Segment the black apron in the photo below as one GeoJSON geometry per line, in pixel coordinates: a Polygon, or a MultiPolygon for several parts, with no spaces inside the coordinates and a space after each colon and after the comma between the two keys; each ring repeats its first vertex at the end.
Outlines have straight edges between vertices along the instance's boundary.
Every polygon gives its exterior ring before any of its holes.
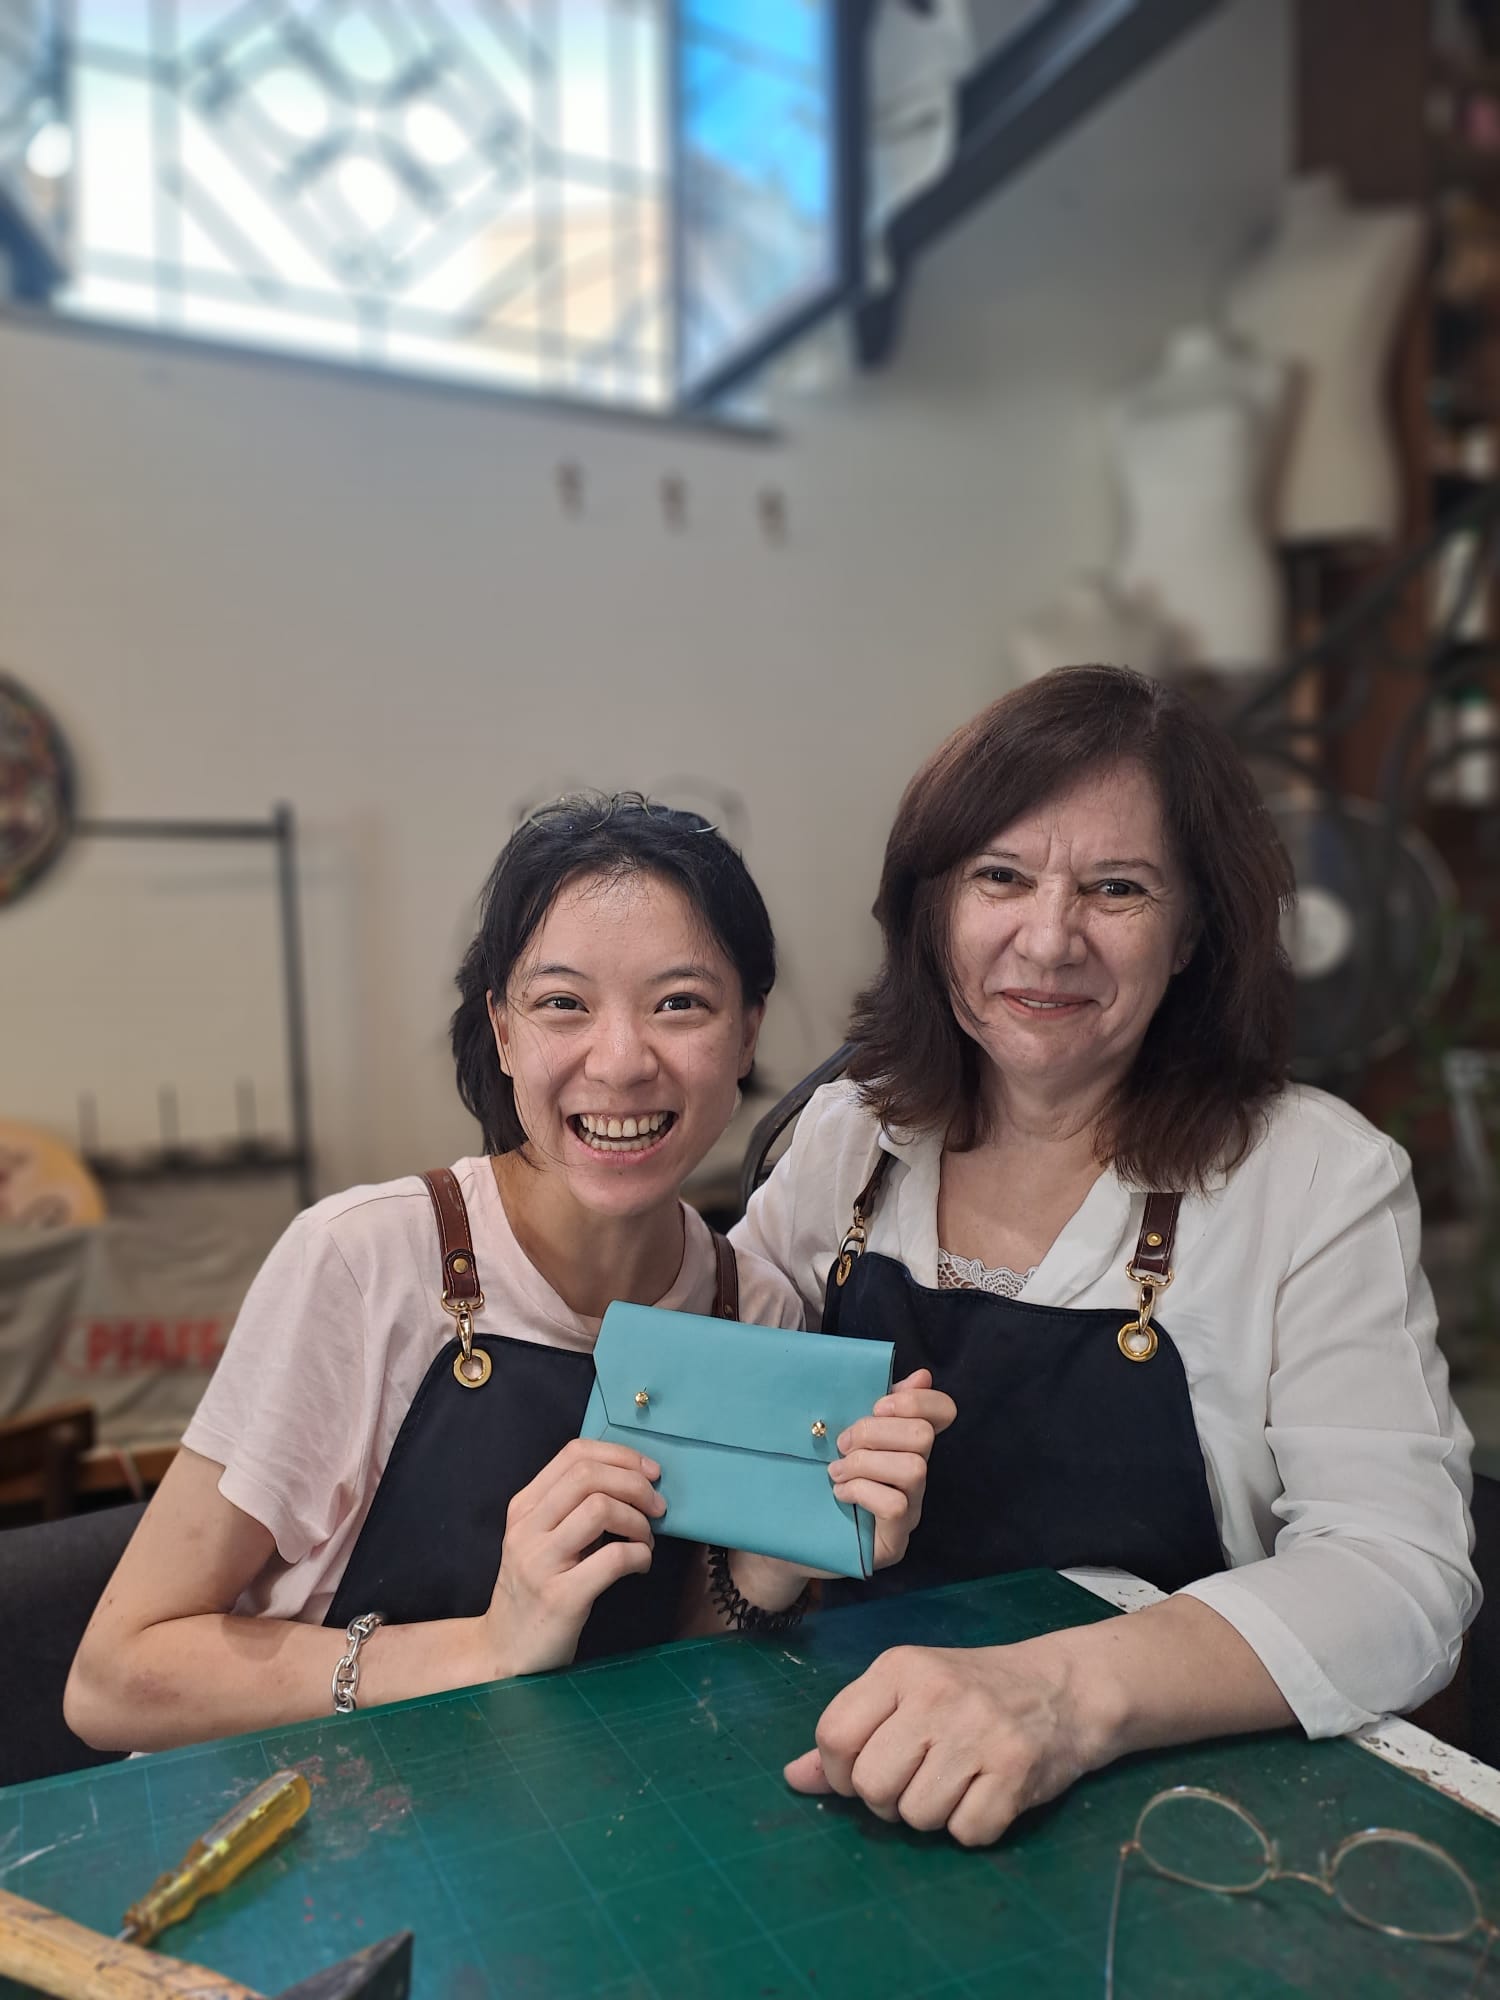
{"type": "Polygon", "coordinates": [[[1167,1332],[1151,1318],[1156,1294],[1168,1280],[1179,1196],[1151,1195],[1129,1274],[1141,1297],[1137,1309],[1059,1309],[971,1290],[938,1290],[918,1284],[902,1263],[863,1249],[867,1224],[891,1157],[883,1151],[827,1280],[823,1331],[894,1342],[896,1379],[924,1366],[957,1406],[956,1421],[934,1444],[922,1516],[903,1561],[866,1582],[825,1584],[825,1602],[840,1603],[1031,1567],[1118,1566],[1168,1591],[1225,1566],[1182,1360],[1167,1332]]]}
{"type": "MultiPolygon", "coordinates": [[[[455,1317],[459,1333],[435,1356],[408,1411],[324,1623],[338,1628],[374,1610],[389,1624],[483,1615],[494,1592],[510,1502],[580,1430],[594,1379],[593,1356],[501,1335],[472,1333],[472,1313],[484,1304],[461,1192],[448,1169],[425,1175],[442,1242],[443,1307],[455,1317]]],[[[686,1594],[699,1546],[658,1536],[649,1572],[620,1579],[595,1601],[574,1657],[581,1662],[660,1643],[679,1635],[686,1594]]],[[[732,1247],[715,1233],[719,1270],[713,1316],[738,1318],[737,1274],[732,1247]]]]}

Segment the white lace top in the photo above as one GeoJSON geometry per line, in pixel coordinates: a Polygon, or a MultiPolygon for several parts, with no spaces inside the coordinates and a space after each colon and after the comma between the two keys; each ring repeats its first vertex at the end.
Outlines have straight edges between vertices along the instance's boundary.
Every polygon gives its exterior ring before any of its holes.
{"type": "Polygon", "coordinates": [[[937,1254],[937,1284],[939,1289],[973,1289],[1008,1298],[1017,1297],[1035,1273],[1035,1267],[1023,1273],[1004,1267],[988,1267],[980,1261],[951,1253],[939,1247],[937,1254]]]}

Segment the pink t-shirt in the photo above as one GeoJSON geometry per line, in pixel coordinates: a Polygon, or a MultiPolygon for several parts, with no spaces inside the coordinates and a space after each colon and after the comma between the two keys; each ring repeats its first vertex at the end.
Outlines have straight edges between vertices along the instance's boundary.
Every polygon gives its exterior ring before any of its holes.
{"type": "MultiPolygon", "coordinates": [[[[438,1304],[439,1248],[429,1197],[420,1178],[414,1176],[331,1195],[295,1219],[268,1257],[246,1296],[224,1354],[182,1439],[187,1448],[224,1467],[218,1491],[271,1532],[277,1551],[234,1608],[241,1613],[321,1622],[330,1605],[406,1413],[433,1358],[453,1336],[453,1323],[438,1304]]],[[[586,1352],[592,1349],[600,1322],[574,1314],[523,1253],[512,1231],[487,1157],[461,1159],[453,1168],[464,1195],[486,1302],[474,1329],[586,1352]]],[[[681,1270],[659,1306],[702,1315],[712,1311],[717,1272],[711,1232],[697,1212],[685,1207],[685,1250],[681,1270]]],[[[739,1251],[741,1319],[785,1328],[803,1325],[801,1302],[789,1282],[768,1261],[739,1251]]]]}

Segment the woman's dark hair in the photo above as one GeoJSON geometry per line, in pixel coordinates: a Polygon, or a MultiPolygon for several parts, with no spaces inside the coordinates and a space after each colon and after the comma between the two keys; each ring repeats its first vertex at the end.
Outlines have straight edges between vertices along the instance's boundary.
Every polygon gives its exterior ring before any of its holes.
{"type": "Polygon", "coordinates": [[[1292,986],[1278,918],[1295,885],[1290,864],[1252,776],[1228,737],[1185,694],[1126,669],[1082,665],[1054,671],[996,701],[948,738],[911,781],[896,812],[874,911],[886,942],[882,970],[856,1002],[850,1034],[857,1047],[848,1072],[887,1126],[940,1132],[959,1150],[982,1137],[982,1053],[955,1014],[948,933],[957,870],[1003,828],[1093,771],[1130,759],[1145,768],[1155,784],[1173,854],[1191,884],[1195,943],[1188,967],[1173,977],[1099,1129],[1100,1156],[1136,1185],[1175,1191],[1201,1187],[1209,1174],[1236,1165],[1251,1143],[1259,1110],[1285,1082],[1290,1048],[1292,986]]]}
{"type": "Polygon", "coordinates": [[[479,926],[456,977],[461,1001],[450,1022],[459,1097],[480,1123],[486,1152],[507,1153],[524,1145],[527,1137],[515,1107],[512,1082],[500,1067],[487,1007],[487,994],[504,995],[513,968],[562,889],[577,878],[654,874],[683,893],[737,971],[747,1009],[764,1001],[775,982],[775,942],[766,907],[739,853],[701,815],[656,804],[637,792],[611,795],[587,793],[564,797],[532,814],[516,829],[494,865],[481,896],[479,926]]]}

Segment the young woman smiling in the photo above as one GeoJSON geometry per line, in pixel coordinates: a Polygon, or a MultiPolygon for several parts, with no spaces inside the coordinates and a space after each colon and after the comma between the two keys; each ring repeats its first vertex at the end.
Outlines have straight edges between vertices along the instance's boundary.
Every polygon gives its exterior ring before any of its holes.
{"type": "MultiPolygon", "coordinates": [[[[100,1747],[154,1748],[301,1719],[355,1698],[364,1706],[537,1670],[716,1628],[703,1549],[653,1533],[664,1513],[656,1463],[625,1447],[579,1439],[600,1318],[614,1298],[789,1327],[802,1324],[795,1289],[758,1255],[733,1253],[680,1198],[680,1187],[724,1129],[750,1064],[776,961],[766,909],[740,857],[703,819],[627,796],[566,799],[530,818],[505,846],[484,893],[480,927],[460,969],[452,1038],[460,1096],[481,1123],[485,1153],[457,1162],[445,1197],[416,1176],[331,1196],[296,1219],[259,1274],[180,1452],[98,1607],[73,1668],[65,1709],[72,1728],[100,1747]],[[480,1275],[469,1346],[459,1353],[438,1299],[450,1267],[480,1275]],[[465,1261],[441,1263],[433,1210],[444,1201],[468,1222],[465,1261]]],[[[954,1407],[918,1370],[845,1435],[830,1473],[842,1496],[877,1516],[877,1564],[898,1562],[920,1513],[928,1452],[954,1407]]],[[[806,1574],[764,1557],[733,1554],[729,1571],[745,1617],[783,1612],[806,1590],[806,1574]]]]}

